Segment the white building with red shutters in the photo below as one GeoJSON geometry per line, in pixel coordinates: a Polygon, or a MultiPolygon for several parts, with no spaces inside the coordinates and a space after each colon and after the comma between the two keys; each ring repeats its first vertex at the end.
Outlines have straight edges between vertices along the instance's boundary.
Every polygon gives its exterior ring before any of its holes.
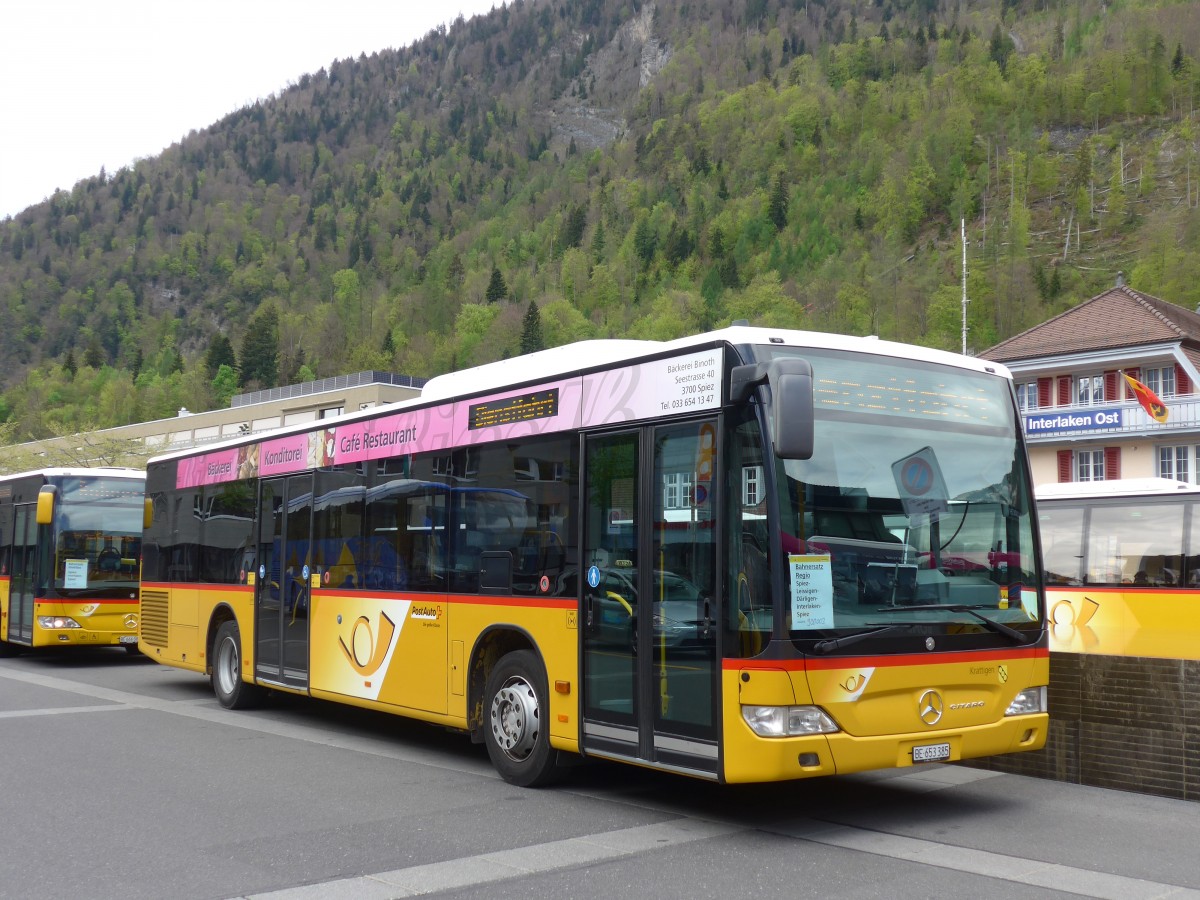
{"type": "Polygon", "coordinates": [[[1200,314],[1132,289],[1119,276],[1115,287],[979,354],[1007,366],[1013,372],[1035,484],[1157,476],[1200,484],[1200,349],[1200,314]],[[1136,378],[1160,398],[1168,413],[1165,422],[1158,422],[1145,411],[1121,374],[1136,378]]]}

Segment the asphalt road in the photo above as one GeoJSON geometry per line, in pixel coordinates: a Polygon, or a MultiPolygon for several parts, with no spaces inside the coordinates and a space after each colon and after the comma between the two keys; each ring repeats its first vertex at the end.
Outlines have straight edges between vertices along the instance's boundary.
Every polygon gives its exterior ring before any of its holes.
{"type": "Polygon", "coordinates": [[[539,791],[511,787],[496,777],[483,750],[460,735],[401,719],[294,697],[277,697],[260,711],[232,712],[219,708],[205,679],[114,650],[31,654],[0,661],[0,898],[273,898],[387,898],[431,895],[460,898],[711,898],[754,897],[893,898],[1200,897],[1200,804],[1049,782],[946,765],[779,785],[728,788],[607,763],[580,767],[563,785],[539,791]]]}

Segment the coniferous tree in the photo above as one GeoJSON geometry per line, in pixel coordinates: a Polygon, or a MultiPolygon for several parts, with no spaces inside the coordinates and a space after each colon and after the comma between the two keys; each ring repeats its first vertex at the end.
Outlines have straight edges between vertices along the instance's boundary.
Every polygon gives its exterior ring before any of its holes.
{"type": "Polygon", "coordinates": [[[777,232],[782,232],[787,225],[788,199],[788,192],[783,173],[778,174],[769,199],[769,217],[774,225],[777,232]]]}
{"type": "Polygon", "coordinates": [[[524,354],[539,351],[545,349],[545,345],[540,318],[540,311],[535,301],[531,301],[523,320],[523,326],[520,344],[520,352],[524,354]]]}
{"type": "Polygon", "coordinates": [[[486,290],[485,296],[486,300],[490,303],[508,298],[508,288],[503,276],[498,267],[493,267],[489,283],[486,290]]]}
{"type": "Polygon", "coordinates": [[[254,382],[263,388],[276,387],[278,379],[278,314],[272,304],[267,304],[259,309],[250,319],[242,343],[240,358],[240,374],[242,387],[254,382]]]}
{"type": "Polygon", "coordinates": [[[581,205],[572,205],[567,211],[563,219],[559,234],[559,249],[561,253],[581,245],[586,223],[586,209],[581,205]]]}
{"type": "Polygon", "coordinates": [[[657,235],[647,217],[641,217],[635,226],[634,239],[634,245],[635,251],[644,264],[649,265],[653,260],[657,247],[657,235]]]}
{"type": "Polygon", "coordinates": [[[210,379],[215,378],[222,365],[228,365],[232,370],[236,370],[236,358],[232,344],[224,334],[217,333],[210,342],[205,358],[205,370],[210,379]]]}
{"type": "Polygon", "coordinates": [[[603,259],[606,240],[604,221],[603,216],[599,216],[591,244],[591,257],[594,264],[600,263],[603,259]]]}
{"type": "Polygon", "coordinates": [[[83,361],[85,365],[98,370],[106,361],[98,340],[93,339],[89,344],[85,350],[83,361]]]}

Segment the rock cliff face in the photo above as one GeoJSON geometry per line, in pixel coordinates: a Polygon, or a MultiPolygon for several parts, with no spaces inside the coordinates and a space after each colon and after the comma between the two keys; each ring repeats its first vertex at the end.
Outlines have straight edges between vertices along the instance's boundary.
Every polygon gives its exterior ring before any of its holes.
{"type": "Polygon", "coordinates": [[[653,31],[655,5],[647,4],[637,16],[622,25],[609,43],[592,53],[583,71],[566,92],[552,104],[547,114],[551,133],[550,149],[561,154],[567,152],[573,143],[577,151],[582,152],[609,145],[625,132],[626,121],[622,112],[636,102],[638,94],[671,59],[671,49],[653,31]]]}

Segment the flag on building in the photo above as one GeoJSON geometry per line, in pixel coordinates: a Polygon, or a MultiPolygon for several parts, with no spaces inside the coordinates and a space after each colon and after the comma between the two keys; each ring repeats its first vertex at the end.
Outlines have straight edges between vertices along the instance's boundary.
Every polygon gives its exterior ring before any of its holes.
{"type": "Polygon", "coordinates": [[[1160,423],[1166,423],[1168,416],[1168,410],[1162,400],[1149,388],[1141,382],[1122,371],[1122,374],[1139,403],[1151,418],[1160,423]]]}

